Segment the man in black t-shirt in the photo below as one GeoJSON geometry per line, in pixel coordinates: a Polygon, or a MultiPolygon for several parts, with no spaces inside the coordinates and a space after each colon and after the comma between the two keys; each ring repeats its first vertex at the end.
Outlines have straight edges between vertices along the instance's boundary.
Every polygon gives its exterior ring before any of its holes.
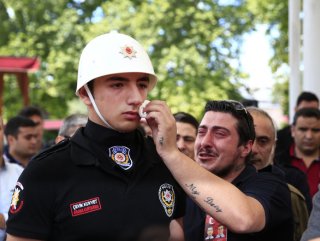
{"type": "Polygon", "coordinates": [[[252,117],[240,102],[224,100],[226,101],[208,101],[205,108],[205,113],[199,126],[195,143],[195,162],[183,154],[172,151],[174,147],[168,152],[170,142],[175,138],[167,132],[163,137],[163,149],[157,144],[157,149],[164,161],[180,184],[191,198],[188,199],[184,224],[186,240],[195,241],[205,240],[205,235],[212,230],[215,238],[219,233],[219,227],[222,232],[218,240],[239,241],[292,241],[293,235],[293,224],[290,194],[287,184],[270,173],[258,173],[252,165],[248,164],[252,145],[255,138],[255,132],[252,117]]]}

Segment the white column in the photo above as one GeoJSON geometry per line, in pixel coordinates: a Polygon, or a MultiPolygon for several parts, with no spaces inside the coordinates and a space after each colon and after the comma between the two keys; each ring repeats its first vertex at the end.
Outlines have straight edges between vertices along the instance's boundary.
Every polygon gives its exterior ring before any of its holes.
{"type": "MultiPolygon", "coordinates": [[[[300,48],[301,30],[300,15],[300,11],[301,7],[300,0],[289,0],[289,65],[290,69],[289,82],[289,116],[291,121],[294,115],[294,109],[296,102],[296,100],[301,91],[301,85],[300,62],[300,48]]],[[[320,0],[316,0],[316,1],[320,1],[320,0]]]]}
{"type": "Polygon", "coordinates": [[[316,94],[320,99],[320,0],[304,0],[303,9],[304,13],[303,28],[303,61],[304,65],[303,80],[303,90],[310,91],[316,94]]]}

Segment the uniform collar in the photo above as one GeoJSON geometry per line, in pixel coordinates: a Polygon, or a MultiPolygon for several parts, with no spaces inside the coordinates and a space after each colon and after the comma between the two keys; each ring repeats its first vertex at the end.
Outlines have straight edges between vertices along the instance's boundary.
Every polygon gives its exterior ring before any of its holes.
{"type": "Polygon", "coordinates": [[[84,129],[84,135],[88,138],[93,141],[97,144],[99,144],[103,145],[111,143],[115,143],[118,145],[124,145],[126,146],[134,144],[133,141],[135,140],[135,136],[136,132],[134,131],[126,133],[121,133],[111,129],[95,123],[88,119],[88,123],[84,129]]]}
{"type": "Polygon", "coordinates": [[[83,126],[74,134],[70,140],[71,142],[75,144],[76,145],[71,145],[71,156],[74,163],[78,165],[97,165],[98,161],[93,152],[89,147],[89,143],[88,139],[85,138],[83,134],[84,130],[83,126]],[[79,159],[79,155],[80,153],[81,157],[79,159]]]}
{"type": "MultiPolygon", "coordinates": [[[[70,141],[76,145],[72,145],[71,152],[72,158],[75,164],[80,165],[100,165],[101,161],[97,152],[97,148],[106,148],[106,146],[111,146],[111,144],[122,145],[129,147],[134,155],[138,155],[135,158],[141,160],[148,159],[145,163],[145,165],[149,166],[153,165],[157,162],[159,162],[159,158],[155,154],[155,146],[151,143],[147,144],[147,142],[153,142],[152,138],[145,139],[142,134],[138,130],[128,133],[120,133],[108,128],[104,127],[93,122],[89,120],[86,126],[79,129],[70,140],[70,141]],[[81,153],[81,158],[79,158],[79,153],[81,153]]],[[[139,165],[139,163],[135,163],[135,165],[139,165]]]]}

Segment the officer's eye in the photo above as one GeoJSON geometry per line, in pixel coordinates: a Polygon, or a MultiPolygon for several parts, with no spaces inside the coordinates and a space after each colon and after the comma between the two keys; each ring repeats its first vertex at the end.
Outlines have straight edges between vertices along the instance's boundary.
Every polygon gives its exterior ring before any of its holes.
{"type": "Polygon", "coordinates": [[[139,82],[139,87],[143,89],[147,89],[149,85],[149,83],[147,82],[141,82],[140,84],[139,82]]]}
{"type": "Polygon", "coordinates": [[[114,88],[121,88],[123,85],[123,83],[119,82],[117,83],[115,83],[111,84],[111,87],[114,88]]]}

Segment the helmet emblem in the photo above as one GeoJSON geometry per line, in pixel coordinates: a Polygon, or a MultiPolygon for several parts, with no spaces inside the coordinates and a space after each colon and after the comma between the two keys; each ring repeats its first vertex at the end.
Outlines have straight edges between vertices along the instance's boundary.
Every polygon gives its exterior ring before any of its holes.
{"type": "Polygon", "coordinates": [[[173,213],[174,209],[175,201],[175,195],[174,190],[172,185],[166,183],[161,185],[158,192],[159,198],[160,201],[168,217],[171,217],[173,213]]]}
{"type": "Polygon", "coordinates": [[[130,156],[130,149],[124,146],[114,146],[109,148],[109,156],[116,164],[122,168],[122,169],[127,170],[131,168],[133,164],[133,162],[130,156]]]}
{"type": "Polygon", "coordinates": [[[137,51],[135,50],[134,49],[132,46],[125,45],[124,47],[121,47],[121,49],[120,53],[123,54],[124,57],[127,58],[131,59],[136,57],[136,55],[137,51]]]}

